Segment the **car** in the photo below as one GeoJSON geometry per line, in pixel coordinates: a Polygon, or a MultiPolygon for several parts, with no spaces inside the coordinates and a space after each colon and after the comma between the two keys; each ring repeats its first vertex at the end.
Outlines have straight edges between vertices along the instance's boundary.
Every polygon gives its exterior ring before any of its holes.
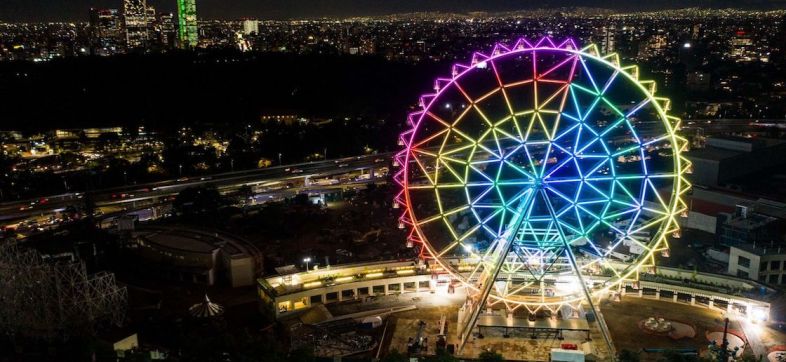
{"type": "Polygon", "coordinates": [[[386,161],[382,158],[378,158],[374,160],[374,163],[378,163],[386,161]]]}
{"type": "Polygon", "coordinates": [[[343,168],[348,166],[348,164],[344,163],[338,165],[339,168],[343,168]]]}
{"type": "Polygon", "coordinates": [[[291,171],[294,175],[294,173],[301,173],[304,171],[301,169],[294,169],[291,171]]]}

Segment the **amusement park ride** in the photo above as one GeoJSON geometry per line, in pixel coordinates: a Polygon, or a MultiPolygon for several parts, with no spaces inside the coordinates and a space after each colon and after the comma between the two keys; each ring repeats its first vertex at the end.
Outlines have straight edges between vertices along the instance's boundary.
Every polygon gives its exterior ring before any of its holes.
{"type": "MultiPolygon", "coordinates": [[[[616,54],[600,55],[595,45],[580,47],[571,39],[557,41],[548,37],[535,41],[521,39],[510,45],[497,44],[490,53],[474,53],[469,64],[454,64],[451,77],[435,79],[434,92],[420,97],[420,109],[408,116],[408,128],[400,137],[404,148],[395,159],[401,167],[395,178],[402,188],[395,202],[405,209],[400,221],[410,229],[410,241],[421,248],[421,255],[465,285],[469,295],[458,316],[459,351],[471,335],[482,309],[501,303],[509,312],[524,307],[532,314],[542,310],[575,314],[586,305],[605,326],[595,306],[601,297],[638,278],[639,271],[654,267],[657,254],[668,254],[667,237],[679,233],[676,217],[687,209],[682,197],[690,186],[682,177],[691,165],[681,154],[689,144],[678,133],[680,120],[667,114],[670,100],[656,96],[655,82],[640,80],[637,66],[622,66],[616,54]],[[457,256],[473,262],[465,266],[453,263],[457,256]]],[[[607,330],[600,327],[606,342],[612,351],[607,330]]]]}

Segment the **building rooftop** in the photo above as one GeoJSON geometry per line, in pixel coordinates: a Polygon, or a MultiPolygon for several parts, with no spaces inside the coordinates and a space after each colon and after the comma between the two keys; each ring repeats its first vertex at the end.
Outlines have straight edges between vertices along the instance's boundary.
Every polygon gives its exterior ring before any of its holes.
{"type": "Polygon", "coordinates": [[[759,150],[763,148],[777,147],[786,144],[786,140],[767,138],[750,138],[730,136],[715,136],[707,139],[707,147],[700,149],[693,149],[685,154],[688,158],[692,159],[714,161],[719,161],[735,157],[739,155],[759,150]]]}
{"type": "Polygon", "coordinates": [[[146,226],[137,230],[134,235],[147,241],[168,249],[201,253],[210,253],[217,249],[221,249],[224,254],[232,258],[241,258],[260,254],[259,250],[252,244],[242,239],[226,233],[217,231],[206,231],[180,228],[175,226],[169,227],[146,226]]]}
{"type": "Polygon", "coordinates": [[[135,235],[151,243],[170,249],[201,253],[209,253],[219,248],[211,240],[202,238],[197,235],[185,235],[180,231],[168,229],[169,230],[154,229],[152,230],[144,230],[135,235]]]}
{"type": "Polygon", "coordinates": [[[778,220],[777,218],[757,213],[749,213],[746,217],[740,216],[735,216],[725,222],[725,224],[739,229],[744,229],[751,230],[756,229],[769,224],[778,220]]]}
{"type": "Polygon", "coordinates": [[[729,213],[734,211],[734,207],[718,203],[697,198],[690,198],[690,211],[696,212],[707,215],[716,215],[720,213],[725,212],[729,213]]]}
{"type": "Polygon", "coordinates": [[[694,160],[720,161],[727,159],[732,158],[741,154],[743,152],[734,151],[712,147],[707,147],[702,149],[696,149],[689,151],[686,155],[689,159],[694,160]]]}
{"type": "Polygon", "coordinates": [[[293,268],[278,269],[280,274],[265,277],[258,280],[259,285],[266,285],[273,289],[277,295],[283,295],[304,290],[339,284],[351,283],[368,279],[382,279],[394,276],[403,276],[414,275],[422,272],[414,261],[384,261],[382,262],[370,262],[341,265],[294,273],[289,273],[293,268]]]}
{"type": "Polygon", "coordinates": [[[752,253],[756,255],[763,256],[786,255],[786,245],[775,243],[764,243],[764,245],[760,244],[762,243],[757,244],[742,244],[731,246],[731,248],[735,248],[752,253]]]}

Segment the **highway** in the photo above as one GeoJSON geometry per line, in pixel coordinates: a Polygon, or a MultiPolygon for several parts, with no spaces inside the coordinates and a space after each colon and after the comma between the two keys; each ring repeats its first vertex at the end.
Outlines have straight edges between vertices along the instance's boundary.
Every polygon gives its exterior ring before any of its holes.
{"type": "MultiPolygon", "coordinates": [[[[339,159],[279,166],[204,176],[181,178],[145,184],[138,184],[91,191],[90,196],[98,210],[106,214],[128,211],[169,203],[180,192],[188,187],[214,186],[223,194],[235,192],[245,185],[251,187],[256,193],[270,191],[276,188],[265,185],[283,187],[297,185],[299,189],[308,185],[308,181],[329,178],[335,175],[361,172],[368,174],[370,170],[390,167],[393,153],[352,157],[339,159]]],[[[84,204],[85,193],[69,193],[0,204],[0,225],[14,227],[22,220],[32,218],[38,222],[50,219],[70,206],[81,208],[84,204]]],[[[322,188],[330,188],[330,184],[322,188]]]]}

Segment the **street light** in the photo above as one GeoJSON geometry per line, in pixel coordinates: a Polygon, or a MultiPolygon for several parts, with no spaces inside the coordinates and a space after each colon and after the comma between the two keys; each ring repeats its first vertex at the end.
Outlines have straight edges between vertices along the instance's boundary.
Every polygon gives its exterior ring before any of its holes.
{"type": "Polygon", "coordinates": [[[306,266],[306,271],[309,271],[309,263],[311,262],[311,258],[309,257],[307,257],[302,260],[305,262],[306,266]]]}
{"type": "Polygon", "coordinates": [[[736,346],[732,349],[729,348],[729,342],[727,337],[728,331],[729,318],[724,318],[724,325],[723,336],[720,346],[716,340],[711,341],[708,347],[711,354],[717,357],[718,361],[727,362],[730,358],[735,359],[740,348],[736,346]]]}

